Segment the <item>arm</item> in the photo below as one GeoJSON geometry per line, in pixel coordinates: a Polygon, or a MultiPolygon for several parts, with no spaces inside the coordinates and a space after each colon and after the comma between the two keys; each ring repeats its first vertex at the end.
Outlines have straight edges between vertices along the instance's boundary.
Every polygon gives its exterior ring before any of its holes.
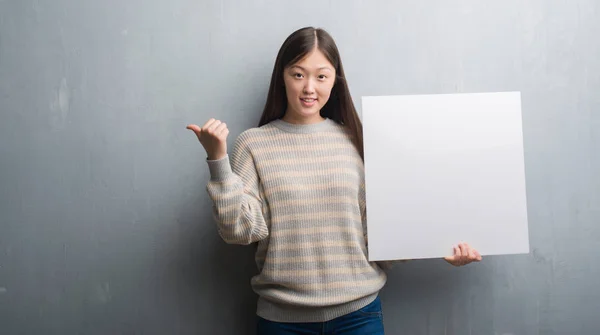
{"type": "Polygon", "coordinates": [[[213,202],[213,216],[217,223],[219,236],[227,243],[247,245],[268,237],[268,229],[262,210],[263,202],[260,196],[259,186],[259,180],[252,156],[240,136],[234,146],[231,156],[227,155],[219,160],[207,160],[210,173],[210,179],[206,189],[213,202]]]}

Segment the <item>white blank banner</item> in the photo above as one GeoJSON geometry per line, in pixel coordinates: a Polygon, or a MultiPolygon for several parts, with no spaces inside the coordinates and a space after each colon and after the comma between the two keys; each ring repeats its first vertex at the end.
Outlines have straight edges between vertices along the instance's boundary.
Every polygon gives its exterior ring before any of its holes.
{"type": "Polygon", "coordinates": [[[483,255],[529,253],[529,245],[523,143],[520,92],[503,92],[499,93],[484,93],[362,97],[362,115],[364,138],[368,240],[368,252],[370,261],[406,259],[437,258],[452,255],[452,247],[460,242],[467,242],[483,255]]]}

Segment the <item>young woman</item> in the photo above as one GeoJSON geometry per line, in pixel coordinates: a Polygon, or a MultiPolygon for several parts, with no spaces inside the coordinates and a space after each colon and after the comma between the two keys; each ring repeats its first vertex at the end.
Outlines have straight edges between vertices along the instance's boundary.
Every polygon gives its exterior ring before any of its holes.
{"type": "MultiPolygon", "coordinates": [[[[210,178],[207,187],[221,239],[232,244],[257,244],[256,258],[259,274],[250,281],[259,298],[257,308],[259,334],[383,334],[382,313],[378,293],[385,283],[389,262],[369,262],[367,256],[367,240],[362,125],[353,104],[336,44],[325,30],[308,27],[293,32],[284,42],[276,58],[266,103],[259,126],[240,133],[229,155],[226,142],[229,132],[224,122],[211,118],[203,126],[189,125],[188,129],[193,130],[206,151],[210,178]]],[[[481,260],[481,256],[466,244],[461,243],[454,248],[454,256],[445,258],[452,265],[458,266],[481,260]]]]}

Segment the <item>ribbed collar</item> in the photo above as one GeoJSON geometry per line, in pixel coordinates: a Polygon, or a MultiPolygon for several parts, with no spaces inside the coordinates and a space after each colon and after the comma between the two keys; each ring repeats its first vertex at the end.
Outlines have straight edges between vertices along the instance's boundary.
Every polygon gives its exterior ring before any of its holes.
{"type": "Polygon", "coordinates": [[[280,129],[287,132],[296,133],[311,133],[320,132],[333,129],[338,124],[333,120],[328,118],[324,118],[326,119],[317,123],[307,124],[296,124],[290,123],[281,119],[272,120],[271,124],[280,129]]]}

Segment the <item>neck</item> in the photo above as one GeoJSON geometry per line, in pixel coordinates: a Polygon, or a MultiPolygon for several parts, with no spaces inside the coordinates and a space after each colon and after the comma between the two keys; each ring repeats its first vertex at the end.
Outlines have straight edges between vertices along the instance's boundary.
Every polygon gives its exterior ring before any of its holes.
{"type": "Polygon", "coordinates": [[[283,118],[274,120],[272,124],[278,128],[284,131],[292,133],[313,133],[318,132],[329,131],[335,129],[337,123],[330,119],[326,118],[322,118],[322,122],[304,123],[295,123],[289,122],[283,118]]]}
{"type": "Polygon", "coordinates": [[[326,119],[319,114],[313,116],[307,117],[300,117],[293,115],[294,114],[287,111],[286,112],[281,120],[283,120],[289,123],[294,124],[313,124],[321,122],[325,120],[326,119]]]}

